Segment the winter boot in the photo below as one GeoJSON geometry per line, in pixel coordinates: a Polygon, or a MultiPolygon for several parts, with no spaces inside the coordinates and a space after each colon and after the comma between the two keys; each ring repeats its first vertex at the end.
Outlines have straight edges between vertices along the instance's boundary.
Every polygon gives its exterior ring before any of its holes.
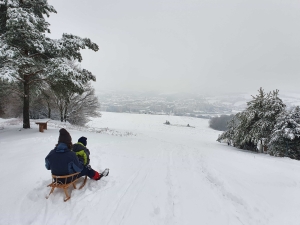
{"type": "Polygon", "coordinates": [[[109,169],[107,167],[101,174],[101,176],[105,177],[108,176],[109,172],[109,169]]]}

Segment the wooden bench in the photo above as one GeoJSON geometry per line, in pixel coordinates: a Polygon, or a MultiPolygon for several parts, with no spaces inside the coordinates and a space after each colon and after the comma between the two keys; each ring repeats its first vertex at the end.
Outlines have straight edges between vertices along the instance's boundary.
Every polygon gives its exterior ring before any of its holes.
{"type": "Polygon", "coordinates": [[[44,129],[47,130],[47,122],[51,121],[49,120],[45,121],[37,121],[36,124],[39,125],[39,132],[44,132],[44,129]]]}
{"type": "MultiPolygon", "coordinates": [[[[80,172],[72,174],[63,176],[57,176],[52,174],[52,183],[47,186],[47,187],[51,187],[51,190],[49,194],[46,198],[47,200],[49,197],[53,192],[55,188],[60,188],[64,190],[66,197],[64,200],[65,202],[70,199],[70,195],[69,195],[67,190],[72,184],[75,190],[76,188],[76,183],[80,177],[78,177],[79,173],[80,172]]],[[[80,189],[82,189],[85,185],[87,180],[87,176],[86,175],[82,184],[79,188],[80,189]]]]}

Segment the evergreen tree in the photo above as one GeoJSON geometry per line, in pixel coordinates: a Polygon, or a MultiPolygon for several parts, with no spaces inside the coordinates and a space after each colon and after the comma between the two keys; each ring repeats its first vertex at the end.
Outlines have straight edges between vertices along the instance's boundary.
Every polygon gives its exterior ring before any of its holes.
{"type": "Polygon", "coordinates": [[[228,129],[228,125],[227,127],[229,121],[235,116],[233,115],[222,115],[218,117],[215,117],[211,118],[209,122],[209,126],[213,129],[222,131],[226,131],[228,129]]]}
{"type": "Polygon", "coordinates": [[[262,145],[267,145],[268,142],[272,131],[274,128],[276,121],[277,117],[284,111],[286,106],[278,96],[279,91],[277,90],[276,90],[269,93],[262,98],[262,97],[261,93],[256,99],[252,100],[257,102],[251,106],[253,111],[256,113],[257,117],[257,121],[253,124],[250,134],[255,140],[260,141],[262,145]]]}
{"type": "Polygon", "coordinates": [[[266,94],[262,88],[257,91],[259,92],[256,96],[252,96],[253,99],[247,103],[247,108],[243,111],[236,114],[234,119],[229,125],[229,130],[223,133],[218,139],[219,141],[226,138],[232,141],[236,147],[251,150],[256,150],[257,142],[259,141],[263,144],[267,144],[269,139],[276,122],[276,119],[280,113],[284,111],[285,107],[282,101],[278,96],[278,90],[266,94]]]}
{"type": "Polygon", "coordinates": [[[263,115],[262,112],[265,105],[266,99],[268,97],[268,93],[267,95],[261,87],[258,91],[259,92],[256,96],[252,96],[253,99],[251,101],[247,102],[247,108],[243,111],[237,114],[236,118],[239,122],[235,129],[234,134],[234,141],[237,147],[250,150],[256,150],[257,137],[256,136],[254,132],[255,125],[261,119],[263,115]]]}
{"type": "Polygon", "coordinates": [[[225,140],[229,143],[232,143],[234,147],[238,142],[238,140],[236,140],[236,132],[238,124],[239,124],[238,117],[236,114],[235,116],[233,116],[231,120],[227,123],[227,130],[220,135],[217,140],[217,141],[222,142],[220,141],[225,140]]]}
{"type": "Polygon", "coordinates": [[[296,159],[300,159],[300,107],[298,106],[290,111],[286,112],[282,112],[277,119],[275,126],[272,133],[270,137],[270,141],[268,145],[268,153],[272,155],[279,156],[285,156],[296,159]]]}
{"type": "Polygon", "coordinates": [[[47,0],[0,0],[0,79],[22,84],[23,102],[23,128],[30,128],[29,114],[30,90],[34,85],[39,85],[44,82],[53,83],[58,83],[62,82],[67,83],[74,87],[79,88],[90,80],[95,80],[95,76],[85,69],[76,70],[66,63],[65,59],[82,61],[80,49],[88,48],[97,51],[99,47],[89,39],[80,37],[70,34],[63,34],[62,38],[57,40],[51,39],[46,36],[46,32],[50,32],[49,27],[50,24],[44,19],[44,16],[49,16],[50,13],[56,13],[55,9],[47,3],[47,0]]]}

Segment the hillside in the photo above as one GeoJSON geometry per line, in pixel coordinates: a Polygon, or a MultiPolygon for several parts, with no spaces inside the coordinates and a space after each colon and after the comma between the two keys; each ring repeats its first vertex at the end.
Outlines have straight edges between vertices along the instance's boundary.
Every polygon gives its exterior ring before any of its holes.
{"type": "Polygon", "coordinates": [[[125,225],[142,224],[196,225],[201,224],[217,225],[222,224],[266,225],[299,224],[300,192],[300,162],[286,158],[276,158],[268,155],[239,150],[216,141],[219,132],[208,128],[208,120],[197,118],[139,114],[121,114],[104,112],[101,118],[94,119],[88,124],[90,128],[80,128],[51,121],[45,133],[39,133],[37,126],[33,122],[29,130],[20,129],[21,121],[15,119],[7,120],[0,119],[0,134],[1,154],[0,163],[2,184],[0,188],[0,224],[99,224],[108,225],[121,224],[125,225]],[[71,190],[71,198],[67,203],[63,202],[64,193],[56,190],[48,200],[44,199],[51,189],[46,187],[50,182],[50,172],[44,167],[44,158],[57,142],[59,127],[67,127],[75,143],[80,136],[88,137],[88,147],[91,152],[91,166],[100,171],[107,167],[111,168],[109,176],[97,181],[88,180],[87,185],[81,190],[71,190]],[[166,120],[182,126],[170,126],[163,124],[166,120]],[[188,123],[196,128],[185,127],[188,123]]]}

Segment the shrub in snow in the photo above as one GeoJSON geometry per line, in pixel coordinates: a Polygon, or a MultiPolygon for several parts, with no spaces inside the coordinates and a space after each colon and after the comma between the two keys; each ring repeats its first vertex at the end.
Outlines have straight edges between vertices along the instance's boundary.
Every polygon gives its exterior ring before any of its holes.
{"type": "Polygon", "coordinates": [[[270,141],[268,145],[268,153],[275,156],[286,156],[295,159],[300,159],[300,152],[299,154],[300,148],[300,110],[299,105],[293,109],[287,112],[281,113],[277,120],[274,128],[272,133],[270,137],[270,141]]]}

